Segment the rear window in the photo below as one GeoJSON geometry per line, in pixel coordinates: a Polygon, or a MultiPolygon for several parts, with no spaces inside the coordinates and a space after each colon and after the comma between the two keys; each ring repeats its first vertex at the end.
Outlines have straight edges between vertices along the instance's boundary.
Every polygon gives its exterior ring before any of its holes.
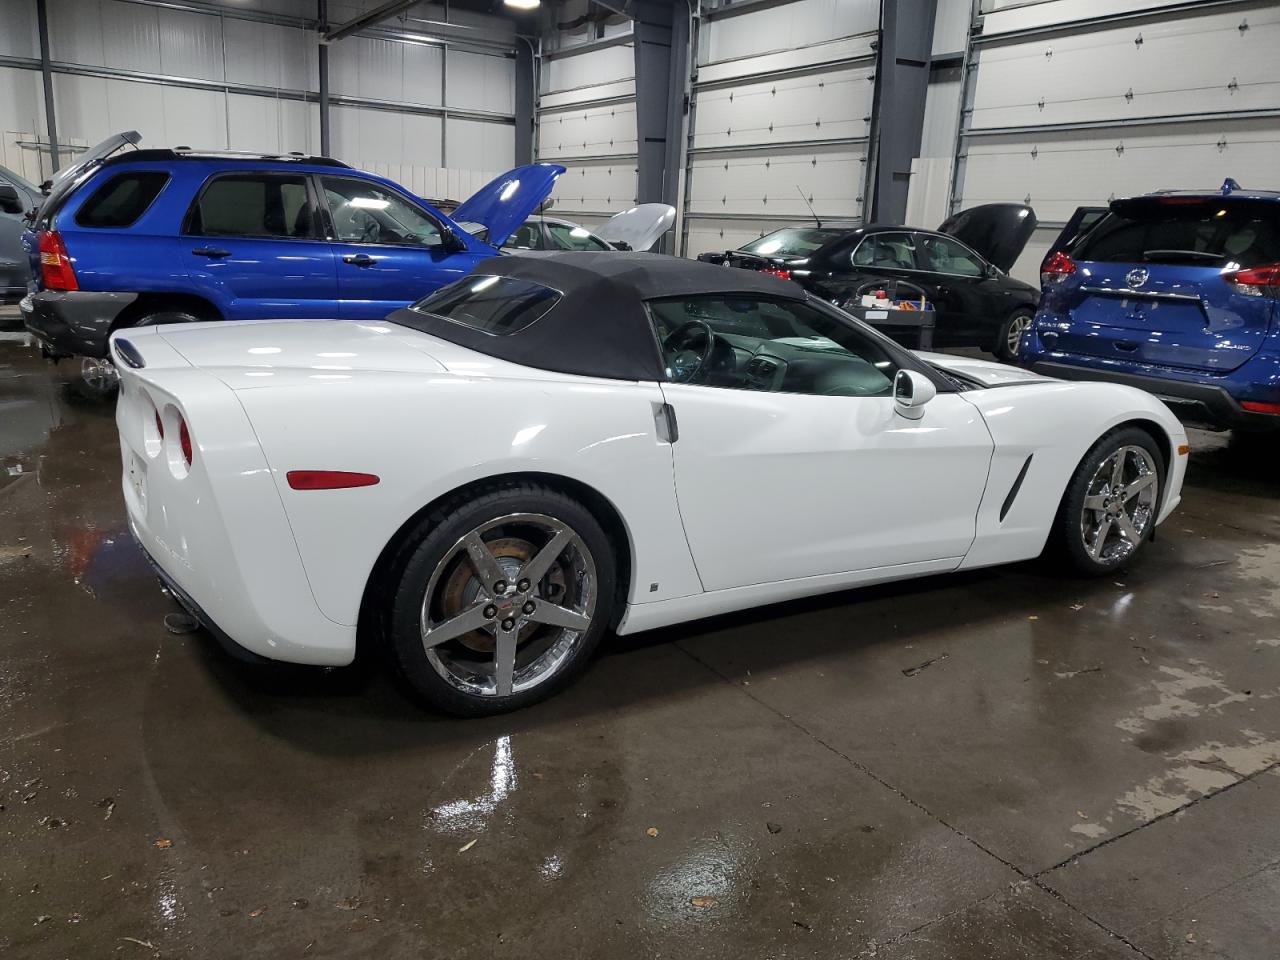
{"type": "Polygon", "coordinates": [[[1080,240],[1072,255],[1077,260],[1091,261],[1222,267],[1232,263],[1245,268],[1280,261],[1280,204],[1195,198],[1167,197],[1124,201],[1114,204],[1110,213],[1080,240]]]}
{"type": "Polygon", "coordinates": [[[560,299],[560,292],[536,283],[513,278],[488,275],[473,275],[443,288],[412,306],[411,311],[438,317],[495,336],[507,336],[525,329],[547,313],[560,299]]]}
{"type": "Polygon", "coordinates": [[[744,246],[742,251],[762,256],[804,256],[814,252],[822,246],[849,231],[841,229],[807,228],[782,228],[744,246]]]}
{"type": "Polygon", "coordinates": [[[92,228],[121,228],[130,226],[141,217],[169,181],[169,174],[162,172],[135,171],[117,175],[104,182],[81,206],[76,216],[76,221],[80,226],[92,228]]]}

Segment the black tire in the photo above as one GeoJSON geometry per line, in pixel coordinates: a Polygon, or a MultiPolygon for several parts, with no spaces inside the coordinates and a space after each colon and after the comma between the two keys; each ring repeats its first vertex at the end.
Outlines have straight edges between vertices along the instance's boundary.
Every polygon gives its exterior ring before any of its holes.
{"type": "Polygon", "coordinates": [[[1009,362],[1016,360],[1019,350],[1009,342],[1018,326],[1026,327],[1034,318],[1034,310],[1024,307],[1016,310],[1009,316],[1001,327],[993,352],[999,359],[1009,362]]]}
{"type": "MultiPolygon", "coordinates": [[[[540,484],[512,483],[474,490],[435,509],[410,533],[391,567],[388,580],[390,609],[385,639],[392,664],[411,692],[428,706],[450,715],[473,717],[509,712],[546,699],[569,684],[586,666],[609,624],[618,599],[617,563],[607,535],[591,512],[572,497],[540,484]],[[428,589],[436,582],[428,610],[434,609],[447,585],[461,576],[480,590],[480,580],[472,565],[459,574],[466,562],[458,550],[462,538],[492,522],[514,515],[536,515],[554,520],[576,533],[594,572],[594,607],[587,630],[558,634],[561,643],[572,643],[566,655],[542,674],[535,674],[530,688],[499,695],[495,651],[494,692],[472,693],[445,677],[448,668],[439,664],[442,657],[457,656],[464,660],[475,655],[462,642],[482,635],[478,629],[439,645],[434,660],[424,645],[422,619],[428,589]]],[[[520,644],[517,648],[515,674],[518,681],[521,651],[530,656],[559,628],[533,624],[514,628],[520,644]]],[[[519,523],[497,527],[504,544],[518,541],[519,523]]],[[[528,599],[548,604],[544,588],[548,577],[529,587],[528,599]]],[[[497,623],[504,616],[526,621],[517,610],[491,617],[495,637],[497,623]]],[[[478,594],[473,594],[466,604],[477,604],[478,594]]],[[[579,550],[572,544],[563,550],[579,550]]],[[[561,551],[557,564],[567,555],[561,551]]]]}
{"type": "MultiPolygon", "coordinates": [[[[1108,575],[1131,562],[1154,533],[1155,522],[1164,493],[1166,465],[1158,444],[1148,432],[1136,427],[1121,427],[1106,434],[1091,447],[1075,470],[1063,496],[1051,535],[1051,546],[1054,552],[1078,574],[1091,577],[1108,575]],[[1086,539],[1085,526],[1086,499],[1103,466],[1118,450],[1139,448],[1148,454],[1149,466],[1156,473],[1155,491],[1148,509],[1149,521],[1140,527],[1130,519],[1130,525],[1141,532],[1137,541],[1128,549],[1123,547],[1132,541],[1116,532],[1110,535],[1119,538],[1116,551],[1108,556],[1103,543],[1102,556],[1094,556],[1086,539]]],[[[1131,466],[1135,462],[1131,453],[1127,461],[1131,466]]],[[[1093,511],[1092,516],[1104,519],[1099,512],[1093,511]]]]}

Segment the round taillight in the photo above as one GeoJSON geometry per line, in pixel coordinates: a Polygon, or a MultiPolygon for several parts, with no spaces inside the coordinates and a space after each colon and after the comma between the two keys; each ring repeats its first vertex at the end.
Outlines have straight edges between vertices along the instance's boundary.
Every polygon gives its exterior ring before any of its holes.
{"type": "Polygon", "coordinates": [[[193,451],[191,439],[188,427],[184,419],[179,417],[179,443],[187,467],[190,468],[193,461],[193,451]]]}

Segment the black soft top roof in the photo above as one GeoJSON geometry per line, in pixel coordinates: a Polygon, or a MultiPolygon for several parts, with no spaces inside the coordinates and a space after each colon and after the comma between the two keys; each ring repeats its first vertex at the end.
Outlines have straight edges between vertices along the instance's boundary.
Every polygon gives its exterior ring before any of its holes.
{"type": "Polygon", "coordinates": [[[804,301],[806,294],[797,284],[769,275],[658,254],[599,251],[558,253],[545,257],[497,256],[479,262],[470,276],[494,275],[529,281],[561,292],[561,298],[551,310],[527,327],[509,335],[495,335],[428,313],[405,308],[391,314],[387,319],[491,356],[540,369],[579,375],[628,380],[660,380],[666,376],[643,301],[667,297],[706,294],[737,294],[804,301]]]}

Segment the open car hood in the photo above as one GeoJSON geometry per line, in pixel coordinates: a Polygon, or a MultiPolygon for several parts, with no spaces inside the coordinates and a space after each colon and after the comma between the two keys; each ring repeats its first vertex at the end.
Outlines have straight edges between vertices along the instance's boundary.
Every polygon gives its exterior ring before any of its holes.
{"type": "Polygon", "coordinates": [[[625,249],[640,252],[648,251],[675,223],[675,207],[660,203],[645,203],[631,208],[612,217],[595,231],[597,236],[615,246],[625,243],[625,249]]]}
{"type": "Polygon", "coordinates": [[[536,163],[513,169],[497,177],[456,208],[450,217],[458,224],[470,223],[482,225],[487,231],[486,242],[499,248],[511,235],[549,196],[558,177],[565,172],[565,167],[553,164],[536,163]]]}
{"type": "Polygon", "coordinates": [[[1016,203],[991,203],[963,210],[950,217],[938,228],[938,232],[954,236],[1006,273],[1010,271],[1021,254],[1038,223],[1034,210],[1027,205],[1016,203]]]}

